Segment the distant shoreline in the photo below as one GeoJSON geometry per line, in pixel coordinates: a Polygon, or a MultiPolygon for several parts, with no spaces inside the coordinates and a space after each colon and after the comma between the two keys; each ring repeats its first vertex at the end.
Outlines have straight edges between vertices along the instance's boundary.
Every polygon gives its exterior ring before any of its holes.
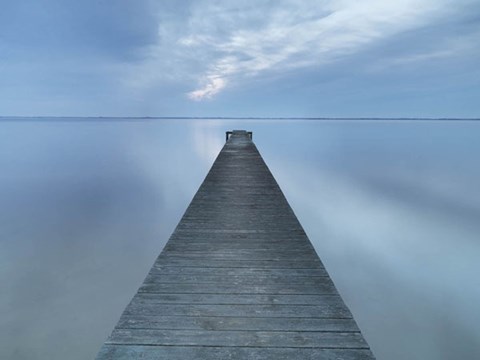
{"type": "Polygon", "coordinates": [[[124,117],[102,116],[83,117],[71,116],[0,116],[0,122],[22,121],[63,122],[112,121],[112,122],[119,121],[168,120],[299,120],[322,121],[409,121],[480,121],[480,118],[442,118],[420,117],[223,117],[219,116],[205,117],[183,117],[178,116],[166,117],[167,116],[155,117],[148,116],[142,117],[124,117]]]}

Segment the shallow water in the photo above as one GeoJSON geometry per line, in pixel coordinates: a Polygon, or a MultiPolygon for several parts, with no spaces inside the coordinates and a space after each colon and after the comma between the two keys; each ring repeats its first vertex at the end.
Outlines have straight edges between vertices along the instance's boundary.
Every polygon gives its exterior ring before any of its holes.
{"type": "Polygon", "coordinates": [[[378,359],[433,359],[480,358],[480,220],[480,121],[418,121],[184,120],[133,120],[37,119],[8,121],[4,118],[0,123],[0,280],[2,290],[0,301],[0,359],[86,359],[94,357],[164,245],[223,145],[226,130],[245,129],[253,131],[254,140],[293,208],[378,359]]]}

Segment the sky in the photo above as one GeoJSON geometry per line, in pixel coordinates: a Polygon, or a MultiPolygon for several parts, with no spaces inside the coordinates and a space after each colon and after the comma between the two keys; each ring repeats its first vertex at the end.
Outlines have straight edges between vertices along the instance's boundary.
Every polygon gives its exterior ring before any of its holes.
{"type": "Polygon", "coordinates": [[[476,0],[315,0],[257,0],[253,1],[209,0],[116,0],[44,0],[0,1],[0,116],[168,116],[354,117],[480,117],[480,2],[476,0]]]}

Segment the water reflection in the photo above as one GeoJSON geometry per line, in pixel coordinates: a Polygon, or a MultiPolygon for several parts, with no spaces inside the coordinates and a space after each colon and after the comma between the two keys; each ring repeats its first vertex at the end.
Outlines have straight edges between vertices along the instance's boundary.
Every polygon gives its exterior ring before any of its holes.
{"type": "Polygon", "coordinates": [[[219,120],[114,122],[0,122],[0,236],[0,281],[4,290],[0,300],[0,329],[3,335],[0,341],[0,358],[31,359],[92,359],[168,238],[224,142],[224,131],[239,128],[252,130],[257,145],[292,206],[379,359],[427,359],[480,358],[480,311],[479,260],[480,170],[478,164],[480,123],[430,123],[274,121],[223,121],[219,120]]]}

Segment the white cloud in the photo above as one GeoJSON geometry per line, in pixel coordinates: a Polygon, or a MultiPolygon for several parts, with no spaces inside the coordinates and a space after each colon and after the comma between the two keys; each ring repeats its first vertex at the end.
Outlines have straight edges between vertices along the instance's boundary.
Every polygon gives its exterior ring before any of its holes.
{"type": "Polygon", "coordinates": [[[388,71],[391,66],[415,64],[462,54],[476,45],[471,36],[466,40],[464,34],[457,39],[445,29],[437,31],[419,40],[416,35],[419,29],[440,27],[444,20],[465,19],[469,11],[468,5],[475,0],[411,0],[386,1],[382,0],[365,0],[360,2],[355,0],[261,0],[240,2],[228,0],[196,0],[178,14],[174,10],[159,12],[158,42],[145,49],[141,61],[126,64],[122,83],[132,96],[142,100],[149,92],[163,91],[167,94],[172,94],[171,87],[175,88],[174,93],[186,94],[192,101],[200,101],[214,98],[227,88],[242,85],[254,79],[285,77],[285,73],[307,68],[322,70],[323,65],[345,60],[345,66],[351,68],[351,63],[364,54],[375,60],[364,65],[364,71],[388,71]],[[403,36],[402,45],[395,43],[403,36]],[[390,52],[385,51],[389,45],[390,52]]]}
{"type": "Polygon", "coordinates": [[[200,50],[209,53],[208,65],[198,79],[199,87],[187,94],[192,100],[210,99],[224,89],[227,84],[234,84],[246,78],[262,74],[325,64],[361,51],[380,41],[397,34],[427,25],[453,11],[450,2],[445,0],[401,0],[397,1],[369,0],[360,2],[352,0],[328,1],[315,2],[311,1],[259,1],[254,5],[240,5],[236,2],[199,1],[193,9],[188,20],[187,34],[176,43],[187,51],[200,50]]]}
{"type": "Polygon", "coordinates": [[[211,75],[207,77],[205,86],[198,90],[193,91],[188,94],[189,98],[193,100],[201,100],[207,98],[211,98],[224,88],[226,84],[226,78],[218,77],[214,75],[211,75]]]}

